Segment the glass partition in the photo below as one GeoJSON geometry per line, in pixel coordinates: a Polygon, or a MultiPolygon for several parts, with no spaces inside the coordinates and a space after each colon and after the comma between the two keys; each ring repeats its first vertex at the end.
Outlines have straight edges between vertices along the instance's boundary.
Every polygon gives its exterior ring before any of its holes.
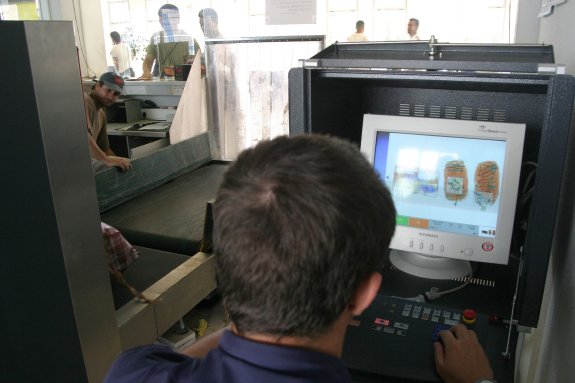
{"type": "Polygon", "coordinates": [[[207,84],[208,125],[212,135],[214,147],[213,154],[216,158],[229,160],[234,159],[241,150],[252,146],[260,141],[289,133],[288,124],[288,71],[297,64],[299,59],[307,59],[324,48],[324,36],[315,36],[260,37],[233,39],[206,39],[205,63],[207,84]]]}

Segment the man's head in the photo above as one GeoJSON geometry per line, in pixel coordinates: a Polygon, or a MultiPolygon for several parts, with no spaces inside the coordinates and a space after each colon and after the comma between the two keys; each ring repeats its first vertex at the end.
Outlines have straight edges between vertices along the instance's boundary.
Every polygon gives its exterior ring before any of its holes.
{"type": "Polygon", "coordinates": [[[348,306],[360,284],[377,270],[387,258],[388,246],[395,227],[395,211],[390,194],[371,166],[355,146],[345,141],[325,136],[301,135],[289,138],[283,137],[260,143],[254,148],[244,151],[226,173],[217,196],[214,211],[215,222],[214,239],[218,285],[234,324],[240,333],[258,333],[279,336],[315,337],[327,331],[348,306]]]}
{"type": "Polygon", "coordinates": [[[360,20],[359,19],[356,23],[356,32],[359,33],[363,33],[364,31],[365,24],[364,21],[360,20]]]}
{"type": "Polygon", "coordinates": [[[121,42],[121,38],[120,34],[116,31],[112,31],[110,34],[110,36],[114,44],[120,44],[121,42]]]}
{"type": "Polygon", "coordinates": [[[169,34],[171,34],[173,30],[177,29],[177,27],[180,21],[180,16],[178,7],[172,4],[165,4],[160,7],[158,11],[159,21],[165,31],[169,34]]]}
{"type": "Polygon", "coordinates": [[[216,11],[212,8],[204,8],[198,13],[199,21],[202,30],[204,34],[207,38],[212,38],[216,37],[219,33],[218,28],[218,16],[216,11]]]}
{"type": "Polygon", "coordinates": [[[124,82],[121,76],[113,72],[107,72],[102,74],[98,82],[94,87],[93,92],[92,92],[97,101],[104,106],[108,106],[112,104],[117,101],[118,96],[123,92],[124,82]]]}
{"type": "Polygon", "coordinates": [[[419,25],[419,20],[415,18],[410,18],[407,27],[407,31],[410,36],[413,36],[417,34],[417,32],[419,25]]]}

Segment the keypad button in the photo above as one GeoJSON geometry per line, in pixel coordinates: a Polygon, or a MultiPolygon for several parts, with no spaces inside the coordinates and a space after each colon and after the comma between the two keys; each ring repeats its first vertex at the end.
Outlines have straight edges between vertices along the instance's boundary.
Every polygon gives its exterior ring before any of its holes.
{"type": "Polygon", "coordinates": [[[393,327],[400,329],[407,330],[409,328],[409,324],[399,322],[395,322],[393,327]]]}

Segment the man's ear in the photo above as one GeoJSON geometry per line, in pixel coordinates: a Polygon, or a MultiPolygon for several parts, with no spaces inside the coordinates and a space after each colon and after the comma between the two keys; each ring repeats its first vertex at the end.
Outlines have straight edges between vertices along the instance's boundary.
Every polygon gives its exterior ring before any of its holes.
{"type": "Polygon", "coordinates": [[[354,316],[358,316],[369,306],[376,296],[379,290],[381,284],[382,278],[381,274],[377,272],[372,272],[361,282],[354,295],[349,307],[352,312],[354,316]]]}

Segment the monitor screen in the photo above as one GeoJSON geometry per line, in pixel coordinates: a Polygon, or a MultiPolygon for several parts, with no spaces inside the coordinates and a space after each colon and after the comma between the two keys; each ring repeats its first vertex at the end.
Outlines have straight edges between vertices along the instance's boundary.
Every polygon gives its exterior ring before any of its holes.
{"type": "Polygon", "coordinates": [[[364,115],[361,150],[369,159],[392,194],[397,212],[396,222],[397,226],[390,248],[426,256],[503,264],[507,263],[509,254],[521,164],[525,125],[505,123],[375,115],[364,115]]]}

